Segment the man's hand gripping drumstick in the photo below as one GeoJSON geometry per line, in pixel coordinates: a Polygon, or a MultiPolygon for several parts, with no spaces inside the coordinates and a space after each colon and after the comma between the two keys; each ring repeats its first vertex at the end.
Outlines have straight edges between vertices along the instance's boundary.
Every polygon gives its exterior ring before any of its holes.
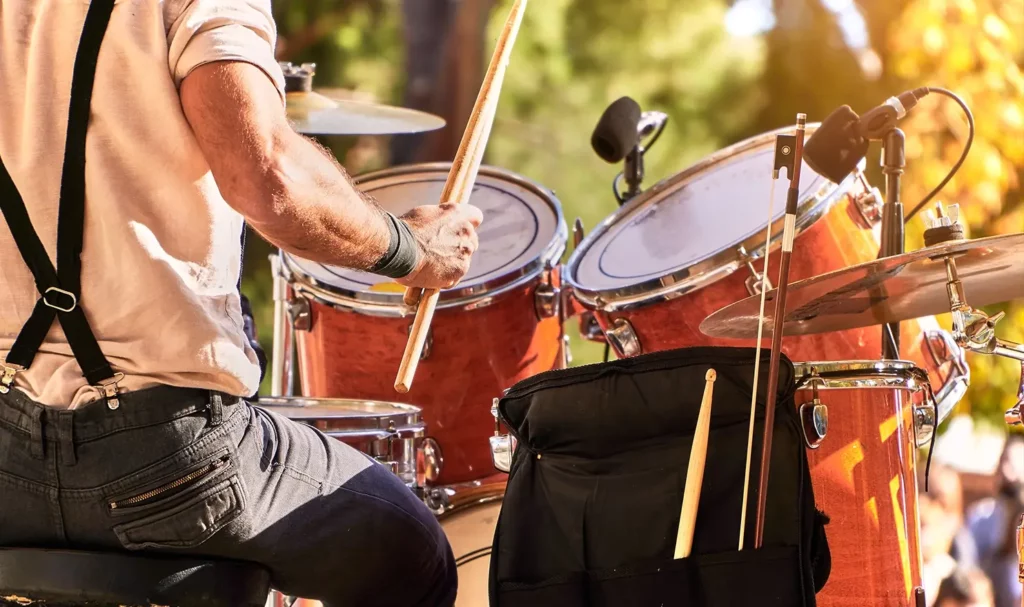
{"type": "MultiPolygon", "coordinates": [[[[480,167],[487,141],[493,124],[505,72],[528,0],[517,0],[513,6],[500,36],[443,191],[441,197],[442,203],[464,204],[468,201],[480,167]]],[[[395,383],[396,392],[405,393],[410,390],[440,292],[437,288],[422,290],[415,288],[406,290],[404,300],[407,306],[417,305],[416,314],[395,383]]]]}

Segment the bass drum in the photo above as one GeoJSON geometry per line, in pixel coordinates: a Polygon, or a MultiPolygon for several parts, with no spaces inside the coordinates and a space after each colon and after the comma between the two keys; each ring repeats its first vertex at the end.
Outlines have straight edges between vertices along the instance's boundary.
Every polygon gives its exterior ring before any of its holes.
{"type": "Polygon", "coordinates": [[[459,589],[455,607],[483,607],[489,604],[489,571],[492,542],[501,506],[500,496],[496,496],[494,501],[477,505],[452,513],[440,521],[452,547],[458,570],[459,589]]]}
{"type": "MultiPolygon", "coordinates": [[[[479,234],[480,245],[465,278],[455,288],[442,292],[412,389],[404,398],[421,409],[431,436],[438,441],[443,462],[438,484],[449,485],[474,481],[494,474],[487,441],[495,426],[490,412],[491,397],[527,377],[565,365],[566,354],[561,323],[559,261],[567,243],[567,230],[557,198],[549,191],[514,174],[492,167],[482,167],[470,199],[485,215],[479,234]]],[[[320,264],[284,253],[281,266],[289,287],[289,307],[294,313],[302,393],[310,397],[339,397],[386,400],[395,396],[394,383],[413,320],[402,302],[404,289],[392,281],[369,273],[320,264]]],[[[439,199],[451,164],[428,164],[394,168],[358,177],[357,184],[386,210],[399,214],[439,199]]]]}

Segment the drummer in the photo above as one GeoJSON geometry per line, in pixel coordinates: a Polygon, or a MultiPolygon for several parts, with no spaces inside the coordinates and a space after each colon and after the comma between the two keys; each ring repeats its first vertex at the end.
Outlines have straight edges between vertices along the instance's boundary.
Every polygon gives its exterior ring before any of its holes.
{"type": "Polygon", "coordinates": [[[0,13],[0,197],[6,221],[0,237],[0,426],[0,546],[87,547],[93,550],[147,550],[255,561],[268,567],[279,590],[335,605],[449,605],[456,591],[456,569],[446,537],[428,509],[390,472],[363,454],[310,428],[252,407],[244,400],[258,389],[261,369],[244,335],[238,290],[243,219],[273,244],[310,260],[376,272],[407,286],[449,288],[467,272],[482,215],[475,207],[425,204],[399,218],[384,212],[358,190],[326,152],[291,130],[284,111],[282,74],[274,55],[276,32],[269,0],[117,1],[103,33],[105,0],[66,3],[4,2],[0,13]],[[101,37],[89,112],[89,60],[76,63],[76,41],[101,37]],[[69,120],[69,96],[87,108],[69,120]],[[74,235],[85,233],[80,257],[74,235]]]}

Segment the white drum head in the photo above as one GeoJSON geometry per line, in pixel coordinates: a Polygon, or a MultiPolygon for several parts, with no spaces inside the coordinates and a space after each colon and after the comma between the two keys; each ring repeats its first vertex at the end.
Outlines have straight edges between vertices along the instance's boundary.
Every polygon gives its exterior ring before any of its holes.
{"type": "MultiPolygon", "coordinates": [[[[469,272],[453,291],[481,291],[504,278],[519,276],[562,254],[567,237],[559,203],[552,194],[518,176],[490,167],[482,166],[469,202],[483,211],[484,219],[479,230],[479,248],[474,254],[469,272]]],[[[400,216],[416,206],[437,204],[446,181],[450,164],[431,164],[397,168],[366,175],[356,180],[360,189],[369,194],[385,209],[400,216]]],[[[287,263],[305,279],[321,287],[347,295],[359,294],[378,302],[400,304],[403,290],[389,279],[365,272],[321,264],[286,255],[287,263]]]]}
{"type": "MultiPolygon", "coordinates": [[[[775,133],[768,133],[727,148],[674,177],[658,184],[627,204],[589,236],[570,259],[567,270],[571,284],[585,292],[613,296],[619,290],[627,290],[653,281],[652,289],[662,288],[665,277],[689,278],[687,271],[725,251],[735,252],[742,243],[749,254],[760,256],[764,247],[774,158],[775,133]]],[[[804,217],[831,201],[839,187],[817,174],[804,163],[800,180],[800,211],[804,217]]],[[[788,182],[784,171],[774,185],[773,223],[784,215],[788,182]]],[[[772,233],[781,237],[781,220],[772,233]]]]}

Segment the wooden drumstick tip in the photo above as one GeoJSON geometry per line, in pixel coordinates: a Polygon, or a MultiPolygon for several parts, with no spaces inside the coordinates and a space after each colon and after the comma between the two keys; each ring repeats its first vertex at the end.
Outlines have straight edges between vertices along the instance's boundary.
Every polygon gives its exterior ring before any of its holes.
{"type": "Polygon", "coordinates": [[[717,372],[713,369],[709,369],[706,374],[705,378],[707,382],[712,382],[716,381],[717,377],[717,372]]]}

